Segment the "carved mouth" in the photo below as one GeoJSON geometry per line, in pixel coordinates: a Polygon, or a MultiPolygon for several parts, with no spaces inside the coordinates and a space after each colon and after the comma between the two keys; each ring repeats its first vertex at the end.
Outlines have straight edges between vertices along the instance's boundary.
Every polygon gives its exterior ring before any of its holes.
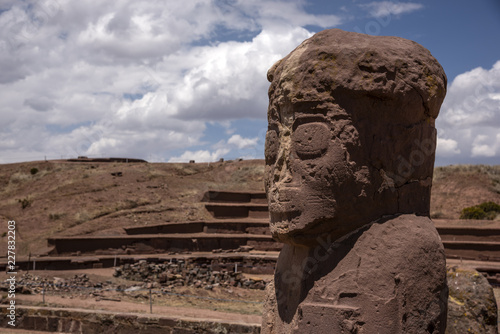
{"type": "Polygon", "coordinates": [[[270,209],[271,223],[276,224],[287,224],[291,223],[294,219],[300,216],[301,212],[297,210],[293,211],[271,211],[270,209]]]}
{"type": "Polygon", "coordinates": [[[279,187],[275,188],[270,191],[271,197],[271,202],[276,204],[283,203],[287,203],[298,197],[299,192],[300,194],[300,189],[296,187],[286,186],[281,186],[283,187],[279,187]]]}

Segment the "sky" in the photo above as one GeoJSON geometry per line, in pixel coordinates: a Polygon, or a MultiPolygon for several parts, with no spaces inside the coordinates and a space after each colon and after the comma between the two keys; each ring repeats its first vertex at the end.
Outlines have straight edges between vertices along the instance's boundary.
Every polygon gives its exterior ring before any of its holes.
{"type": "Polygon", "coordinates": [[[500,164],[500,0],[422,0],[408,1],[318,0],[176,0],[154,1],[121,0],[113,1],[68,0],[24,1],[0,0],[0,163],[69,158],[80,156],[141,158],[153,162],[209,162],[224,159],[263,159],[267,119],[267,70],[275,62],[285,56],[305,39],[324,29],[335,28],[373,35],[398,36],[416,41],[431,51],[444,68],[448,78],[448,91],[436,124],[438,131],[436,165],[461,164],[500,164]]]}

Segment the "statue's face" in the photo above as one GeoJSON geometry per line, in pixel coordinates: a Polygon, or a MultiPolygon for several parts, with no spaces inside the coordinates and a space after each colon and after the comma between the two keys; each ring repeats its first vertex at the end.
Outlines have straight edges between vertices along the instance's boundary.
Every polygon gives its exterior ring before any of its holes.
{"type": "Polygon", "coordinates": [[[341,235],[350,230],[350,222],[355,206],[352,200],[365,196],[363,187],[367,184],[368,171],[359,164],[360,148],[358,132],[347,115],[341,112],[335,112],[336,106],[324,103],[319,107],[300,103],[281,105],[270,102],[269,125],[266,137],[265,155],[266,161],[266,190],[268,194],[269,208],[271,219],[271,231],[280,241],[303,243],[295,239],[308,238],[330,231],[336,231],[341,235]]]}
{"type": "Polygon", "coordinates": [[[425,141],[435,142],[434,120],[437,116],[446,91],[446,77],[442,68],[427,50],[413,42],[397,38],[377,38],[333,30],[325,30],[306,40],[287,56],[274,64],[268,71],[269,88],[268,131],[266,137],[266,184],[273,236],[286,243],[310,245],[319,236],[340,237],[366,224],[385,216],[406,213],[427,215],[429,211],[434,149],[422,148],[425,141]],[[413,56],[408,58],[409,49],[413,56]]]}

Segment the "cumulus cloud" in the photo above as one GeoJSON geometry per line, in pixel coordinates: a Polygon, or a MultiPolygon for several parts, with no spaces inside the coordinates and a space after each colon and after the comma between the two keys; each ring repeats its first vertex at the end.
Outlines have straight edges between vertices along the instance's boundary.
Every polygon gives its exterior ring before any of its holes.
{"type": "Polygon", "coordinates": [[[436,124],[438,131],[438,147],[437,158],[449,156],[450,154],[459,155],[461,162],[468,162],[471,158],[480,157],[492,158],[500,156],[500,137],[499,133],[500,123],[500,59],[489,69],[477,68],[459,75],[452,81],[448,88],[448,92],[436,124]]]}
{"type": "MultiPolygon", "coordinates": [[[[46,0],[4,1],[0,3],[0,96],[1,100],[0,163],[47,158],[73,157],[78,155],[99,156],[126,156],[158,161],[215,161],[222,157],[262,157],[263,139],[240,131],[234,124],[243,119],[264,119],[267,107],[267,69],[313,33],[304,26],[335,27],[344,21],[339,15],[314,15],[306,12],[303,0],[245,1],[196,0],[185,2],[120,0],[96,4],[92,1],[46,0]],[[216,122],[222,130],[213,143],[207,140],[207,125],[216,122]]],[[[437,159],[452,158],[465,163],[481,157],[493,159],[500,156],[500,60],[491,69],[477,68],[456,77],[451,83],[437,123],[438,133],[437,159]]],[[[373,17],[407,14],[424,8],[420,3],[379,1],[359,5],[373,17]]]]}
{"type": "MultiPolygon", "coordinates": [[[[39,159],[46,155],[53,158],[81,155],[96,156],[118,155],[169,160],[172,151],[203,145],[207,122],[220,122],[231,136],[235,130],[231,126],[232,121],[244,118],[263,118],[265,114],[267,90],[266,70],[312,33],[302,27],[308,25],[332,27],[341,23],[341,17],[333,15],[313,15],[306,12],[303,1],[236,1],[196,0],[185,2],[173,1],[141,1],[121,0],[96,4],[92,1],[46,0],[40,1],[2,1],[0,16],[0,86],[2,127],[0,135],[0,162],[39,159]]],[[[251,139],[235,136],[227,149],[185,151],[181,159],[213,160],[239,145],[248,149],[252,144],[251,139]]]]}
{"type": "MultiPolygon", "coordinates": [[[[299,43],[312,35],[303,28],[297,27],[284,32],[278,32],[264,30],[249,42],[229,42],[221,43],[216,46],[195,48],[187,55],[192,65],[172,88],[172,107],[178,110],[178,117],[184,119],[199,118],[209,120],[224,120],[230,119],[264,117],[267,103],[267,91],[268,83],[266,77],[266,72],[271,65],[293,49],[299,43]],[[279,39],[280,43],[276,43],[279,39]]],[[[167,64],[159,64],[156,68],[161,73],[169,73],[161,70],[167,64]]],[[[162,78],[165,82],[169,79],[162,78]]]]}
{"type": "Polygon", "coordinates": [[[396,15],[407,14],[423,8],[424,6],[418,3],[404,2],[378,1],[380,2],[373,2],[366,4],[362,4],[358,6],[368,11],[372,17],[379,18],[386,17],[392,15],[396,15]]]}
{"type": "Polygon", "coordinates": [[[472,147],[472,157],[493,157],[500,153],[500,134],[495,135],[497,136],[478,135],[474,140],[472,147]]]}
{"type": "Polygon", "coordinates": [[[264,143],[260,137],[250,138],[243,137],[238,134],[234,134],[229,139],[220,141],[212,145],[210,150],[200,150],[194,151],[188,150],[179,156],[171,158],[168,162],[188,162],[189,160],[193,160],[201,162],[211,162],[219,160],[221,158],[227,158],[228,156],[236,158],[253,159],[257,158],[260,154],[258,154],[259,149],[258,146],[264,143]]]}
{"type": "Polygon", "coordinates": [[[228,140],[228,144],[234,145],[240,149],[242,149],[250,147],[254,147],[257,143],[259,138],[258,137],[252,138],[244,138],[237,134],[235,135],[234,135],[228,140]]]}
{"type": "Polygon", "coordinates": [[[458,149],[458,142],[452,139],[445,139],[439,138],[438,137],[437,142],[436,154],[439,156],[447,157],[452,156],[459,154],[460,154],[460,149],[458,149]]]}
{"type": "Polygon", "coordinates": [[[208,150],[188,151],[184,152],[181,156],[177,157],[170,158],[168,162],[187,162],[191,160],[195,160],[195,162],[212,162],[217,161],[230,151],[229,149],[218,149],[212,152],[208,150]]]}

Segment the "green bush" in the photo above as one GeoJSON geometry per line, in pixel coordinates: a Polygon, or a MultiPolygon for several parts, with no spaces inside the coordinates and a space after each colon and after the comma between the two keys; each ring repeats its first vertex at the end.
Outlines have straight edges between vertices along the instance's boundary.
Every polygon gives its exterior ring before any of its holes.
{"type": "Polygon", "coordinates": [[[30,175],[34,175],[37,174],[39,170],[36,168],[31,168],[30,173],[32,174],[30,175]]]}
{"type": "Polygon", "coordinates": [[[477,219],[475,220],[485,219],[486,215],[486,214],[483,210],[476,206],[472,207],[468,207],[463,209],[460,216],[460,219],[477,219]]]}
{"type": "Polygon", "coordinates": [[[486,219],[491,220],[495,219],[498,213],[500,213],[500,205],[490,201],[488,202],[484,202],[478,205],[470,207],[464,208],[461,213],[460,219],[486,219]]]}
{"type": "Polygon", "coordinates": [[[495,203],[491,201],[487,202],[482,203],[477,206],[485,212],[495,212],[500,213],[500,205],[495,203]]]}

